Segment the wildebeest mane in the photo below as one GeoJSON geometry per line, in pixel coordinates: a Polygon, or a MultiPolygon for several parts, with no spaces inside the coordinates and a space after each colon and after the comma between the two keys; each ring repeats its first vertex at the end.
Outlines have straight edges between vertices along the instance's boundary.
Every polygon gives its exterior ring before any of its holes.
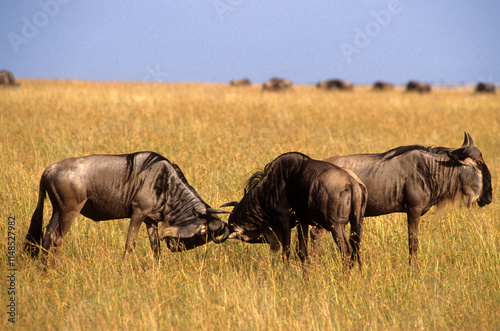
{"type": "Polygon", "coordinates": [[[427,147],[420,145],[409,145],[407,146],[403,146],[397,147],[383,153],[378,154],[378,157],[382,160],[389,160],[393,158],[407,153],[413,151],[422,151],[434,154],[446,154],[452,150],[452,149],[445,147],[435,146],[431,146],[427,147]]]}
{"type": "MultiPolygon", "coordinates": [[[[164,161],[171,165],[175,172],[176,172],[177,176],[196,198],[203,202],[204,205],[208,206],[204,201],[198,194],[194,188],[189,184],[183,173],[178,165],[170,161],[163,156],[154,152],[147,152],[145,153],[149,153],[148,157],[144,161],[136,173],[140,173],[150,168],[157,163],[164,161]]],[[[127,180],[131,178],[133,172],[137,169],[136,162],[137,155],[145,152],[135,152],[131,154],[126,155],[128,174],[127,180]]]]}

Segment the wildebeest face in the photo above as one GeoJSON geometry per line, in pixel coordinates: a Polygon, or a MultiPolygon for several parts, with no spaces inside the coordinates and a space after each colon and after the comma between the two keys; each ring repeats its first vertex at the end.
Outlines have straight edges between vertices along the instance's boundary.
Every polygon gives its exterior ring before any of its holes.
{"type": "Polygon", "coordinates": [[[476,160],[476,162],[478,167],[481,171],[482,177],[482,191],[480,196],[478,200],[478,204],[480,207],[484,207],[492,202],[492,194],[491,175],[489,170],[484,161],[482,157],[481,157],[476,160]]]}
{"type": "Polygon", "coordinates": [[[217,237],[224,234],[227,224],[214,215],[206,214],[202,215],[198,215],[192,218],[169,225],[162,222],[160,225],[159,236],[160,239],[165,239],[168,248],[172,251],[177,251],[188,250],[205,244],[217,237]]]}

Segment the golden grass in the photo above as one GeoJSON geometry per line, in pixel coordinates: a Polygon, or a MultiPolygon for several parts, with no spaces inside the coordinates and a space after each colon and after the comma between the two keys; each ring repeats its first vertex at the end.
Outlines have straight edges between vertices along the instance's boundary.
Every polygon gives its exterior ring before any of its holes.
{"type": "MultiPolygon", "coordinates": [[[[25,329],[184,329],[302,330],[307,329],[498,329],[500,325],[500,210],[496,201],[500,156],[500,95],[477,95],[466,89],[438,89],[427,95],[405,93],[400,88],[390,92],[373,92],[367,87],[357,87],[354,92],[324,92],[309,86],[298,86],[286,93],[261,93],[259,86],[235,88],[213,84],[145,84],[25,80],[20,89],[0,89],[1,158],[0,181],[2,264],[7,273],[7,223],[9,215],[16,216],[16,328],[25,329]],[[142,150],[155,150],[179,165],[190,183],[207,202],[215,207],[225,202],[241,198],[243,184],[250,174],[285,151],[300,151],[319,159],[338,154],[384,151],[396,146],[410,144],[458,146],[462,143],[463,131],[470,132],[485,158],[493,176],[494,202],[485,209],[453,207],[440,214],[430,213],[421,219],[419,268],[408,267],[406,216],[398,214],[366,219],[363,242],[364,270],[353,269],[346,277],[340,268],[337,250],[330,235],[322,239],[322,250],[309,271],[309,282],[304,282],[299,261],[295,258],[286,265],[265,246],[233,242],[217,245],[212,243],[184,253],[170,253],[163,248],[159,264],[155,264],[144,229],[140,235],[132,261],[126,265],[121,264],[128,219],[96,223],[79,216],[65,240],[60,265],[42,273],[39,261],[29,259],[22,254],[22,245],[37,198],[39,181],[42,171],[51,163],[68,157],[102,153],[119,154],[142,150]]],[[[2,300],[4,308],[10,298],[6,290],[9,284],[4,278],[2,300]]],[[[11,325],[5,313],[0,323],[1,330],[11,325]]],[[[45,207],[45,224],[50,216],[50,207],[45,207]]]]}

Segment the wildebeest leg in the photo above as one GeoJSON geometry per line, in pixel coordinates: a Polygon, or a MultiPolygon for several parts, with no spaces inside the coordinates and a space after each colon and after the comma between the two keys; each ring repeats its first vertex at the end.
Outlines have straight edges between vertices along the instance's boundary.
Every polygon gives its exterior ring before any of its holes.
{"type": "Polygon", "coordinates": [[[134,210],[131,219],[129,226],[128,231],[125,247],[125,249],[123,257],[122,262],[125,263],[130,253],[135,247],[136,241],[140,227],[143,222],[145,218],[144,214],[139,210],[134,210]]]}
{"type": "Polygon", "coordinates": [[[356,220],[352,220],[351,223],[351,233],[349,241],[350,241],[350,244],[352,251],[350,266],[353,267],[356,259],[357,259],[361,270],[362,266],[362,262],[360,254],[360,245],[362,237],[363,230],[362,223],[359,223],[357,217],[356,220]]]}
{"type": "Polygon", "coordinates": [[[418,238],[419,228],[419,222],[421,213],[421,209],[413,208],[407,213],[408,223],[408,229],[409,251],[409,263],[416,262],[419,242],[418,238]]]}
{"type": "Polygon", "coordinates": [[[299,223],[298,232],[298,244],[299,248],[298,253],[299,257],[301,260],[303,268],[304,276],[307,277],[306,271],[306,267],[309,261],[308,260],[308,247],[307,249],[308,241],[308,224],[306,223],[299,223]]]}
{"type": "Polygon", "coordinates": [[[153,223],[148,222],[146,223],[148,235],[150,242],[152,250],[157,260],[158,259],[159,259],[160,246],[160,242],[158,238],[158,226],[157,222],[153,224],[153,223]]]}
{"type": "Polygon", "coordinates": [[[320,249],[320,241],[324,234],[324,230],[321,228],[317,226],[313,226],[310,231],[311,241],[311,247],[313,259],[319,253],[320,249]]]}
{"type": "Polygon", "coordinates": [[[337,223],[331,227],[332,236],[340,251],[343,263],[345,269],[348,269],[349,265],[349,260],[351,256],[352,252],[352,251],[348,243],[345,235],[344,226],[343,224],[337,223]]]}

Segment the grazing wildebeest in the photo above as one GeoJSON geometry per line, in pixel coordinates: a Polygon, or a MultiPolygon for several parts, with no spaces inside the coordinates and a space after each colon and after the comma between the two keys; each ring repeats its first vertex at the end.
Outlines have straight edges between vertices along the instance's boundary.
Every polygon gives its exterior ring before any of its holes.
{"type": "Polygon", "coordinates": [[[496,92],[496,88],[494,84],[479,82],[476,86],[476,87],[475,91],[479,93],[494,93],[496,92]]]}
{"type": "Polygon", "coordinates": [[[422,93],[427,93],[431,91],[431,87],[430,84],[421,82],[411,81],[407,83],[406,90],[410,92],[413,91],[419,92],[422,93]]]}
{"type": "Polygon", "coordinates": [[[233,86],[247,86],[251,85],[251,84],[250,80],[246,78],[241,78],[243,79],[237,79],[231,80],[230,85],[233,86]]]}
{"type": "Polygon", "coordinates": [[[394,86],[392,83],[380,81],[376,81],[373,85],[373,90],[382,91],[394,90],[394,86]]]}
{"type": "Polygon", "coordinates": [[[317,225],[332,232],[333,237],[340,250],[345,265],[351,265],[357,256],[361,266],[359,256],[359,246],[362,236],[363,216],[367,199],[366,189],[362,182],[350,172],[326,162],[315,160],[301,153],[292,152],[282,154],[260,171],[251,176],[247,183],[244,195],[240,202],[229,203],[222,206],[235,206],[228,219],[229,235],[224,234],[222,239],[235,238],[250,243],[269,242],[271,250],[278,250],[281,243],[283,259],[288,260],[290,251],[291,229],[299,222],[299,255],[304,267],[308,258],[307,245],[309,225],[317,225]],[[352,233],[348,244],[344,231],[346,223],[350,221],[352,233]]]}
{"type": "Polygon", "coordinates": [[[217,241],[216,236],[222,234],[226,224],[213,214],[225,212],[210,208],[188,183],[179,167],[157,153],[151,152],[138,152],[133,154],[119,155],[95,155],[66,159],[52,164],[43,172],[40,182],[38,203],[32,217],[30,227],[26,237],[25,250],[34,257],[38,255],[40,243],[42,247],[42,261],[45,266],[49,250],[53,245],[56,258],[63,240],[75,218],[79,213],[95,221],[100,221],[114,219],[131,218],[123,258],[123,262],[135,246],[139,229],[142,223],[146,224],[152,250],[158,258],[159,251],[159,240],[165,239],[170,250],[175,251],[194,248],[211,240],[217,241]],[[48,192],[53,209],[52,216],[43,234],[42,229],[44,200],[48,192]]]}
{"type": "Polygon", "coordinates": [[[10,71],[5,70],[1,70],[3,71],[0,71],[0,85],[6,86],[19,87],[20,85],[15,79],[13,75],[10,71]]]}
{"type": "MultiPolygon", "coordinates": [[[[492,202],[492,194],[491,175],[480,150],[476,147],[470,135],[466,132],[463,145],[455,150],[443,147],[426,147],[418,145],[397,147],[386,152],[378,154],[363,154],[343,156],[335,156],[324,160],[340,167],[352,170],[361,180],[365,184],[368,191],[368,201],[364,217],[377,216],[397,212],[403,212],[407,214],[410,263],[416,256],[418,245],[418,229],[420,217],[424,215],[432,206],[439,206],[463,197],[469,208],[476,200],[480,208],[492,202]]],[[[311,233],[313,244],[320,233],[314,229],[311,233]]]]}
{"type": "Polygon", "coordinates": [[[292,87],[292,83],[290,80],[278,78],[274,77],[269,80],[262,85],[262,91],[285,91],[289,88],[292,87]]]}
{"type": "Polygon", "coordinates": [[[317,89],[318,88],[328,90],[338,90],[349,91],[353,89],[353,85],[349,82],[344,80],[336,79],[329,79],[331,80],[321,81],[316,84],[317,89]]]}

